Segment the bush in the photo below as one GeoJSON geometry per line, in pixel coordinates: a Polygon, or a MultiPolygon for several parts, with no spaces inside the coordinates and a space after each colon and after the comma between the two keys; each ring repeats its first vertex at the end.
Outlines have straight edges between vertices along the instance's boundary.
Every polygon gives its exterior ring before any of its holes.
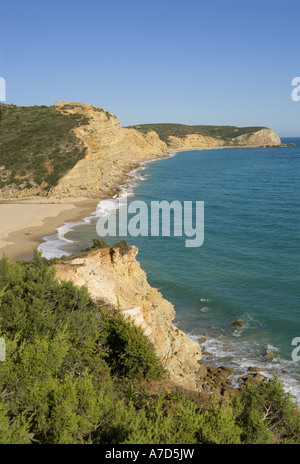
{"type": "Polygon", "coordinates": [[[2,443],[26,443],[30,441],[42,443],[80,443],[101,442],[108,436],[114,436],[114,427],[121,428],[120,421],[124,414],[131,415],[131,410],[125,403],[116,387],[114,378],[111,374],[109,364],[115,367],[114,373],[121,380],[124,365],[126,375],[130,380],[157,375],[161,370],[158,360],[142,333],[126,321],[117,318],[118,323],[114,325],[110,316],[102,314],[101,308],[90,299],[86,288],[78,288],[69,282],[58,282],[55,278],[55,271],[50,267],[49,263],[36,252],[32,262],[19,262],[11,264],[4,258],[0,260],[0,289],[2,287],[0,307],[0,336],[6,340],[6,361],[0,364],[0,395],[3,399],[0,405],[0,438],[2,443]],[[112,334],[119,334],[119,340],[127,341],[115,350],[116,360],[112,354],[115,348],[105,342],[104,335],[108,330],[112,334]],[[118,328],[122,328],[124,336],[119,333],[118,328]],[[136,349],[137,357],[131,352],[136,349]],[[109,354],[109,363],[105,362],[109,354]]]}
{"type": "Polygon", "coordinates": [[[148,133],[150,131],[155,131],[159,135],[160,139],[168,145],[170,142],[169,137],[172,136],[183,138],[188,135],[195,134],[216,138],[217,137],[225,141],[244,134],[250,134],[264,128],[265,127],[247,127],[225,126],[196,125],[191,126],[182,124],[162,123],[156,124],[142,124],[133,126],[129,126],[139,131],[144,134],[148,133]]]}
{"type": "Polygon", "coordinates": [[[137,379],[146,379],[161,378],[164,372],[159,361],[154,352],[153,348],[140,327],[135,326],[132,322],[126,321],[122,315],[118,314],[112,316],[108,313],[103,317],[102,334],[104,342],[108,349],[105,359],[115,375],[137,379]]]}
{"type": "Polygon", "coordinates": [[[241,438],[244,443],[259,444],[282,442],[300,442],[300,431],[299,410],[297,405],[293,402],[291,396],[284,391],[282,383],[276,375],[275,377],[268,382],[259,382],[254,386],[247,386],[243,391],[241,395],[233,397],[232,402],[233,408],[237,423],[242,429],[242,433],[241,438]]]}

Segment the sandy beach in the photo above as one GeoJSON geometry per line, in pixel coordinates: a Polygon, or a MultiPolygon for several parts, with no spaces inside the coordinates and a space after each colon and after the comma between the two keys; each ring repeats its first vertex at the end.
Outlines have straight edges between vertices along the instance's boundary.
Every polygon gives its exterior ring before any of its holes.
{"type": "Polygon", "coordinates": [[[43,241],[43,237],[54,233],[58,227],[67,222],[75,222],[95,211],[99,199],[81,198],[70,198],[59,200],[50,199],[48,198],[42,199],[38,198],[30,200],[9,201],[0,203],[1,224],[0,227],[0,259],[4,256],[8,257],[11,262],[17,259],[30,259],[33,254],[33,250],[43,241]]]}

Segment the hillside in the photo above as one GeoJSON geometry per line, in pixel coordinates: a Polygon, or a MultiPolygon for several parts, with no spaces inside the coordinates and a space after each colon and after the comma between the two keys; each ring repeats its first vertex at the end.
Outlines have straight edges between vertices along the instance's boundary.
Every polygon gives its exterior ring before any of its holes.
{"type": "Polygon", "coordinates": [[[265,127],[247,127],[225,126],[203,125],[187,125],[181,124],[160,123],[156,124],[145,124],[130,126],[132,128],[144,134],[148,133],[150,131],[155,131],[159,136],[168,146],[172,146],[172,139],[169,137],[176,137],[183,138],[192,134],[215,138],[224,141],[230,142],[240,136],[246,134],[252,134],[263,129],[268,129],[265,127]]]}
{"type": "MultiPolygon", "coordinates": [[[[135,249],[120,249],[116,246],[112,249],[95,250],[88,254],[61,262],[56,260],[55,270],[52,263],[36,254],[31,262],[20,261],[10,264],[6,258],[0,259],[0,336],[6,343],[6,362],[0,362],[0,444],[178,444],[246,444],[299,443],[299,411],[277,377],[268,381],[255,377],[245,383],[238,392],[231,388],[231,397],[222,368],[214,369],[196,363],[199,347],[171,324],[172,313],[156,289],[150,287],[143,272],[135,262],[135,249]],[[140,327],[128,320],[128,315],[107,307],[111,304],[98,301],[103,295],[90,295],[93,285],[102,275],[111,286],[123,271],[123,281],[119,287],[116,281],[112,296],[119,294],[130,280],[146,287],[139,300],[148,299],[141,307],[140,327]],[[198,372],[197,392],[192,382],[186,389],[181,387],[196,367],[198,372]],[[115,251],[119,271],[113,269],[110,252],[115,251]],[[179,376],[173,380],[168,375],[174,368],[179,376]],[[168,345],[171,350],[170,356],[161,358],[168,345]],[[148,336],[142,328],[143,324],[148,324],[148,336]],[[180,349],[184,349],[187,357],[184,362],[180,349]],[[86,287],[81,281],[87,276],[86,287]],[[155,347],[151,342],[151,337],[155,337],[155,347]],[[162,307],[155,307],[155,303],[161,303],[162,307]],[[130,277],[132,267],[136,272],[130,277]]],[[[129,286],[128,296],[135,290],[129,286]]]]}
{"type": "Polygon", "coordinates": [[[1,113],[0,128],[0,186],[3,196],[9,196],[16,194],[47,194],[52,187],[57,183],[59,179],[75,166],[77,162],[85,156],[85,148],[81,140],[74,134],[73,130],[80,125],[89,123],[85,115],[78,114],[66,114],[59,112],[53,107],[42,106],[22,107],[1,104],[0,109],[1,113]]]}
{"type": "Polygon", "coordinates": [[[277,134],[270,129],[258,127],[241,128],[228,126],[190,126],[179,124],[149,124],[123,128],[116,117],[102,108],[83,103],[57,102],[52,107],[43,106],[21,107],[1,104],[0,137],[0,198],[7,199],[34,196],[43,196],[59,198],[73,197],[108,198],[118,193],[119,186],[124,183],[129,172],[138,166],[140,162],[169,155],[171,150],[236,146],[256,147],[261,146],[280,146],[281,142],[277,134]]]}

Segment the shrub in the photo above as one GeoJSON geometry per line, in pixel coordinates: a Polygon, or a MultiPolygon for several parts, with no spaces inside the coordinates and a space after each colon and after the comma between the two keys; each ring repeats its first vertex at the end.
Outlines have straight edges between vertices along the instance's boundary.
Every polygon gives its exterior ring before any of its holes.
{"type": "Polygon", "coordinates": [[[242,441],[246,443],[258,444],[276,442],[300,442],[300,430],[299,411],[298,407],[292,400],[291,396],[284,391],[282,383],[276,375],[275,377],[268,382],[259,382],[254,386],[248,385],[243,391],[241,395],[233,397],[232,402],[233,408],[237,423],[242,429],[242,441]]]}
{"type": "Polygon", "coordinates": [[[236,424],[234,416],[231,409],[228,404],[223,403],[219,405],[215,398],[206,410],[200,416],[200,425],[198,434],[199,436],[199,442],[205,444],[241,444],[241,428],[236,424]]]}
{"type": "Polygon", "coordinates": [[[107,345],[108,350],[105,356],[106,361],[115,375],[138,379],[148,379],[159,378],[163,376],[163,370],[159,361],[154,352],[153,348],[140,327],[135,326],[132,322],[125,320],[121,314],[112,315],[107,312],[103,319],[102,331],[102,335],[105,345],[107,345]]]}

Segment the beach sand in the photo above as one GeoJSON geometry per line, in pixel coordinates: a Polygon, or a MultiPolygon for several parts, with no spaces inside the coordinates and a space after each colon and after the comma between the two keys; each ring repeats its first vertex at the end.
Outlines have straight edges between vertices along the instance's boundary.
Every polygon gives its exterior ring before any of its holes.
{"type": "Polygon", "coordinates": [[[47,198],[43,199],[36,198],[31,200],[9,201],[0,203],[0,258],[6,255],[11,262],[17,259],[31,259],[33,252],[42,241],[44,236],[54,234],[59,226],[67,222],[75,222],[92,213],[95,209],[100,199],[80,198],[72,198],[57,200],[47,198]]]}

